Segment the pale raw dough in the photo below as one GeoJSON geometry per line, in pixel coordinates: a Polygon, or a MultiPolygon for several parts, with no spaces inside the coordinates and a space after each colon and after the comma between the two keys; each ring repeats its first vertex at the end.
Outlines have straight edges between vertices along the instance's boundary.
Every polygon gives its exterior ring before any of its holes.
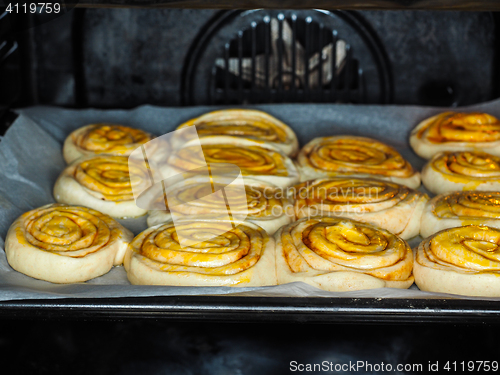
{"type": "Polygon", "coordinates": [[[329,179],[319,179],[306,182],[294,187],[295,201],[295,212],[297,218],[310,217],[318,215],[345,217],[374,225],[387,230],[403,239],[409,239],[418,235],[420,230],[420,220],[423,210],[428,198],[425,194],[402,185],[375,179],[351,178],[331,178],[329,179]]]}
{"type": "Polygon", "coordinates": [[[63,147],[63,157],[68,164],[83,156],[91,156],[103,153],[115,155],[128,156],[137,148],[143,144],[153,139],[152,135],[146,132],[136,129],[120,125],[110,124],[90,124],[77,129],[70,134],[65,140],[63,147]],[[114,127],[118,127],[121,132],[119,135],[117,130],[112,134],[109,140],[109,147],[99,151],[90,150],[82,147],[82,140],[89,134],[97,128],[102,127],[103,126],[114,127]],[[117,141],[121,135],[125,137],[129,136],[128,132],[139,135],[142,138],[136,142],[132,141],[131,143],[121,144],[117,141]]]}
{"type": "Polygon", "coordinates": [[[147,210],[138,206],[133,196],[126,200],[121,200],[115,201],[111,200],[107,200],[105,196],[98,191],[89,189],[81,184],[75,176],[75,172],[77,168],[82,162],[98,158],[104,158],[108,155],[101,155],[97,156],[90,156],[79,158],[65,168],[59,177],[56,181],[53,192],[55,200],[59,203],[74,205],[79,205],[91,208],[116,218],[133,218],[145,215],[147,210]]]}
{"type": "Polygon", "coordinates": [[[113,266],[122,264],[125,253],[129,243],[133,238],[133,234],[109,216],[87,208],[57,204],[51,204],[28,212],[19,217],[11,226],[8,232],[5,243],[5,250],[10,266],[17,271],[34,278],[55,283],[74,283],[83,282],[107,273],[113,266]],[[34,216],[44,211],[48,214],[55,210],[91,216],[102,225],[109,229],[110,233],[109,241],[90,252],[84,247],[78,250],[56,251],[42,248],[31,243],[27,237],[31,236],[27,226],[34,216]]]}
{"type": "Polygon", "coordinates": [[[301,182],[317,178],[346,177],[375,178],[389,181],[404,185],[414,189],[420,186],[420,173],[414,170],[408,162],[393,148],[373,139],[346,135],[315,138],[303,147],[297,158],[301,182]],[[313,155],[324,165],[320,165],[312,159],[313,155]]]}
{"type": "MultiPolygon", "coordinates": [[[[436,253],[431,250],[438,235],[447,239],[456,237],[456,241],[470,240],[467,235],[464,236],[462,232],[467,230],[480,231],[496,231],[494,236],[497,240],[500,239],[500,231],[497,229],[481,226],[474,225],[466,227],[446,229],[433,235],[422,242],[418,247],[415,254],[414,271],[415,281],[420,290],[434,292],[472,296],[495,297],[500,297],[500,264],[498,254],[498,243],[494,244],[490,242],[492,246],[497,246],[495,251],[491,253],[490,257],[496,254],[497,260],[493,261],[481,256],[479,253],[475,252],[475,256],[483,259],[482,262],[487,265],[483,271],[476,270],[467,265],[465,259],[463,259],[460,266],[449,262],[439,257],[436,253]],[[487,267],[491,267],[490,271],[487,267]]],[[[462,245],[463,250],[459,253],[468,254],[473,250],[462,245]]],[[[480,233],[478,238],[484,238],[480,233]]],[[[442,245],[447,247],[450,245],[442,245]]],[[[472,258],[469,262],[473,262],[472,258]]]]}
{"type": "MultiPolygon", "coordinates": [[[[436,126],[438,120],[444,116],[453,115],[450,111],[429,118],[421,122],[412,130],[409,141],[411,146],[416,154],[426,159],[430,159],[441,152],[450,151],[483,151],[500,157],[500,140],[484,142],[457,141],[452,138],[447,140],[446,134],[441,134],[442,140],[438,141],[434,141],[430,140],[426,133],[428,128],[432,126],[436,126]]],[[[492,129],[484,127],[484,131],[479,124],[476,131],[476,137],[486,133],[491,132],[492,129]]],[[[493,117],[485,114],[476,114],[472,113],[471,117],[478,115],[484,121],[493,120],[493,117]]],[[[456,132],[459,133],[466,130],[457,123],[456,132]]],[[[495,132],[500,134],[500,124],[497,119],[495,132]]],[[[471,132],[467,133],[470,137],[471,132]]],[[[458,114],[459,116],[464,114],[458,114]]]]}
{"type": "Polygon", "coordinates": [[[456,191],[467,191],[471,190],[486,191],[500,191],[500,158],[495,156],[483,153],[460,152],[446,153],[436,155],[426,164],[422,170],[422,181],[425,187],[434,194],[441,194],[456,191]],[[454,166],[465,170],[464,171],[458,170],[454,166]]]}
{"type": "MultiPolygon", "coordinates": [[[[244,198],[245,202],[249,201],[250,206],[244,208],[233,205],[243,199],[232,199],[231,215],[249,215],[244,220],[258,225],[264,229],[268,234],[272,235],[282,226],[290,223],[295,219],[291,199],[286,197],[286,193],[273,185],[249,178],[244,178],[244,185],[249,195],[244,198]]],[[[214,199],[207,195],[202,198],[188,202],[183,199],[183,210],[177,213],[181,215],[186,219],[200,219],[216,215],[227,215],[227,207],[212,203],[214,199]]],[[[181,202],[176,197],[186,191],[198,188],[212,189],[204,177],[197,177],[175,183],[165,189],[169,202],[175,201],[175,205],[181,202]]],[[[172,220],[172,214],[170,210],[151,210],[148,214],[147,224],[151,227],[172,220]]],[[[225,185],[225,194],[231,193],[231,186],[226,187],[233,182],[231,178],[220,177],[215,179],[215,183],[225,185]]]]}
{"type": "Polygon", "coordinates": [[[473,224],[486,226],[500,228],[500,192],[465,191],[439,195],[430,200],[426,205],[422,215],[420,233],[423,238],[427,238],[433,234],[445,229],[473,224]]]}
{"type": "MultiPolygon", "coordinates": [[[[292,129],[284,123],[272,116],[264,112],[258,110],[240,109],[228,109],[210,112],[196,118],[190,120],[178,127],[179,129],[194,125],[198,127],[198,136],[201,138],[206,138],[223,135],[241,138],[247,138],[265,144],[273,146],[281,151],[286,155],[290,157],[294,157],[298,151],[298,141],[296,135],[292,129]],[[278,129],[278,132],[282,133],[284,139],[280,140],[279,136],[274,128],[278,129]],[[236,130],[231,133],[231,129],[236,130]]],[[[182,143],[182,139],[177,142],[173,145],[182,143]]]]}
{"type": "MultiPolygon", "coordinates": [[[[413,283],[412,267],[413,261],[413,254],[407,243],[385,230],[366,224],[343,218],[319,217],[309,219],[303,218],[280,229],[276,234],[276,262],[278,283],[283,284],[296,281],[300,281],[328,291],[346,291],[387,287],[400,288],[409,288],[413,283]],[[367,228],[372,233],[383,236],[387,241],[387,248],[378,253],[373,253],[365,257],[362,252],[346,252],[339,258],[333,258],[333,254],[343,254],[342,250],[328,240],[328,235],[324,243],[330,250],[332,255],[330,259],[311,248],[308,244],[303,242],[303,233],[320,223],[325,223],[331,227],[340,225],[341,234],[347,236],[354,230],[354,236],[358,236],[360,228],[367,228]]],[[[311,238],[309,232],[308,239],[316,242],[317,246],[322,246],[318,237],[311,238]]]]}
{"type": "MultiPolygon", "coordinates": [[[[245,222],[236,223],[237,229],[242,226],[247,228],[248,233],[254,233],[247,237],[250,241],[250,249],[247,254],[243,255],[233,262],[228,263],[224,260],[218,268],[191,265],[186,267],[181,260],[189,261],[195,259],[199,262],[207,261],[207,253],[201,254],[198,250],[196,255],[188,255],[194,253],[191,248],[170,249],[168,261],[162,262],[148,258],[140,252],[144,242],[150,235],[155,235],[158,239],[158,234],[174,226],[171,224],[162,224],[149,228],[138,235],[129,246],[124,260],[124,264],[129,281],[133,284],[140,285],[202,286],[226,286],[239,287],[277,285],[274,249],[274,239],[267,234],[263,229],[253,223],[245,222]],[[249,265],[247,258],[251,257],[254,250],[256,255],[259,244],[262,244],[260,255],[254,265],[249,265]],[[233,270],[234,264],[239,264],[241,269],[233,270]],[[224,268],[226,271],[217,271],[224,268]]],[[[217,225],[206,221],[185,221],[193,231],[203,232],[207,230],[203,225],[217,225]]],[[[213,243],[212,248],[215,252],[209,252],[208,255],[221,256],[216,251],[218,246],[213,243]]],[[[157,254],[161,257],[161,250],[157,254]]],[[[177,222],[176,227],[182,223],[177,222]]]]}
{"type": "MultiPolygon", "coordinates": [[[[187,142],[182,149],[176,150],[169,158],[169,164],[163,167],[163,176],[170,177],[189,170],[189,168],[198,168],[205,167],[207,163],[211,164],[224,163],[232,164],[232,161],[227,157],[213,161],[208,160],[205,154],[206,164],[204,160],[199,160],[199,157],[189,148],[197,149],[199,144],[203,146],[221,145],[225,147],[230,146],[234,146],[228,151],[236,156],[240,156],[239,149],[244,150],[249,150],[253,153],[255,152],[274,156],[280,160],[283,164],[284,169],[281,174],[271,173],[263,173],[259,171],[260,168],[254,168],[250,165],[243,173],[243,176],[247,176],[279,187],[286,187],[291,186],[299,182],[299,173],[293,161],[279,150],[272,146],[247,139],[227,136],[213,136],[187,142]],[[189,151],[191,158],[188,160],[183,160],[179,152],[185,149],[189,151]],[[180,163],[186,163],[187,161],[191,167],[185,167],[178,164],[180,163]]],[[[252,161],[247,160],[251,164],[252,161]]],[[[258,154],[253,155],[258,157],[258,154]]]]}

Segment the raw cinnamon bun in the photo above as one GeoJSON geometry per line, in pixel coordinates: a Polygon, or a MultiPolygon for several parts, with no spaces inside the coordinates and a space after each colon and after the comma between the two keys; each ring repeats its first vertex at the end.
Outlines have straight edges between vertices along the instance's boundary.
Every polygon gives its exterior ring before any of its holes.
{"type": "Polygon", "coordinates": [[[500,157],[500,123],[498,119],[486,113],[465,113],[445,112],[425,120],[418,124],[412,132],[410,136],[410,144],[416,153],[423,158],[430,159],[437,154],[446,151],[484,151],[500,157]]]}
{"type": "Polygon", "coordinates": [[[247,215],[245,220],[258,225],[272,235],[282,226],[287,224],[294,220],[293,207],[285,192],[273,185],[247,178],[244,183],[245,197],[239,197],[240,190],[230,185],[231,179],[219,176],[214,184],[206,183],[203,178],[192,178],[175,184],[166,188],[166,194],[170,210],[151,210],[147,220],[148,226],[152,226],[167,222],[172,219],[171,210],[175,211],[183,217],[200,219],[228,215],[228,208],[231,216],[242,215],[247,215]],[[222,187],[227,200],[231,203],[229,207],[220,204],[219,200],[213,198],[212,191],[219,191],[222,187]]]}
{"type": "Polygon", "coordinates": [[[184,147],[175,151],[168,159],[168,164],[165,168],[165,175],[172,175],[205,167],[209,165],[230,163],[239,167],[243,176],[255,179],[281,187],[291,186],[299,181],[298,171],[292,160],[272,146],[245,139],[233,137],[210,137],[201,139],[201,149],[197,141],[186,143],[184,147]]]}
{"type": "Polygon", "coordinates": [[[440,194],[455,191],[469,190],[492,191],[496,191],[500,189],[500,157],[481,152],[469,152],[455,152],[451,153],[447,152],[437,155],[425,165],[422,171],[422,180],[425,187],[430,191],[436,194],[440,194]]]}
{"type": "Polygon", "coordinates": [[[303,218],[280,229],[276,234],[276,263],[278,280],[279,284],[297,281],[301,281],[328,291],[345,291],[386,287],[409,288],[413,282],[412,268],[413,264],[413,254],[408,244],[400,238],[381,228],[345,218],[323,217],[319,216],[312,218],[303,218]]]}
{"type": "Polygon", "coordinates": [[[468,226],[446,229],[427,238],[419,245],[416,253],[414,268],[415,281],[418,287],[424,291],[438,292],[472,296],[500,297],[500,229],[479,225],[468,225],[468,226]]]}
{"type": "Polygon", "coordinates": [[[320,179],[308,181],[293,187],[295,202],[294,207],[296,218],[309,217],[318,215],[344,217],[372,224],[387,230],[407,240],[419,235],[421,214],[428,198],[425,194],[401,185],[381,180],[357,178],[333,178],[329,179],[320,179]]]}
{"type": "Polygon", "coordinates": [[[369,177],[386,180],[405,185],[411,188],[417,188],[420,184],[420,176],[418,172],[413,170],[412,166],[393,148],[375,140],[368,138],[352,136],[332,136],[317,138],[311,141],[299,152],[297,160],[302,181],[318,178],[343,177],[351,176],[356,177],[369,177]]]}
{"type": "Polygon", "coordinates": [[[65,169],[56,181],[54,188],[54,196],[56,201],[60,203],[85,206],[98,210],[115,218],[130,218],[145,215],[147,210],[137,206],[133,193],[133,188],[130,177],[131,172],[134,176],[134,183],[139,184],[141,179],[148,179],[148,172],[139,163],[135,163],[122,156],[100,155],[101,156],[86,157],[76,160],[65,169]]]}
{"type": "Polygon", "coordinates": [[[258,226],[249,222],[193,221],[176,222],[175,228],[173,222],[152,227],[139,234],[131,243],[125,256],[124,265],[131,284],[154,285],[197,286],[255,286],[276,285],[276,277],[274,247],[274,239],[258,226]],[[180,234],[189,238],[188,245],[181,246],[180,234]]]}
{"type": "Polygon", "coordinates": [[[445,229],[473,224],[486,226],[500,228],[500,192],[464,191],[466,192],[454,192],[437,196],[430,200],[427,204],[422,215],[420,234],[424,238],[445,229]]]}
{"type": "Polygon", "coordinates": [[[292,129],[282,122],[270,115],[264,112],[256,110],[238,109],[225,109],[211,112],[190,120],[178,127],[179,129],[195,125],[199,138],[204,138],[214,136],[231,136],[245,138],[274,146],[286,155],[291,157],[295,156],[298,150],[298,141],[296,136],[292,129]]]}
{"type": "Polygon", "coordinates": [[[15,270],[34,278],[57,283],[70,283],[83,282],[107,273],[113,266],[122,264],[127,247],[134,235],[112,218],[90,208],[57,204],[51,204],[29,211],[18,218],[11,226],[6,237],[5,248],[8,262],[15,270]]]}
{"type": "Polygon", "coordinates": [[[152,135],[141,130],[121,125],[111,124],[92,124],[80,128],[74,131],[66,138],[63,148],[63,155],[65,160],[68,164],[83,156],[90,156],[98,154],[107,154],[123,156],[129,156],[133,150],[148,142],[153,139],[152,135]]]}

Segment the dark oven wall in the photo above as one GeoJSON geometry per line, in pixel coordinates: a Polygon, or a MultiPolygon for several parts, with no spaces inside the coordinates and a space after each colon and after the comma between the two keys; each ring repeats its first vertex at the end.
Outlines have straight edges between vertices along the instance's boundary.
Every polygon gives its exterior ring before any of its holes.
{"type": "Polygon", "coordinates": [[[491,13],[406,11],[320,12],[315,11],[271,12],[266,22],[266,13],[210,10],[76,9],[63,16],[46,23],[43,14],[28,20],[10,20],[29,24],[13,36],[20,47],[0,65],[0,84],[3,94],[0,105],[50,104],[74,107],[126,108],[146,104],[169,106],[188,104],[209,104],[230,97],[229,104],[264,101],[331,101],[457,106],[489,100],[498,96],[497,34],[496,15],[491,13]],[[351,47],[349,59],[343,69],[339,61],[335,83],[339,92],[347,88],[352,92],[347,97],[333,93],[329,96],[330,82],[319,76],[322,85],[314,88],[314,83],[303,77],[303,82],[312,83],[300,94],[300,78],[292,78],[291,86],[298,88],[298,94],[291,96],[284,95],[291,87],[281,77],[279,81],[264,80],[261,87],[254,91],[256,83],[249,79],[241,83],[241,96],[237,95],[239,82],[232,77],[226,84],[226,72],[216,65],[217,58],[224,63],[224,53],[238,65],[238,34],[241,30],[243,64],[254,54],[265,54],[264,43],[258,38],[252,48],[252,31],[259,35],[260,22],[272,34],[273,22],[268,19],[277,19],[275,26],[292,30],[292,25],[297,18],[297,43],[305,45],[309,39],[309,56],[315,48],[323,54],[335,33],[351,47]],[[261,94],[271,89],[275,82],[276,86],[273,95],[266,96],[261,94]],[[326,96],[314,96],[314,90],[323,90],[326,96]],[[235,95],[225,91],[235,86],[235,95]]]}

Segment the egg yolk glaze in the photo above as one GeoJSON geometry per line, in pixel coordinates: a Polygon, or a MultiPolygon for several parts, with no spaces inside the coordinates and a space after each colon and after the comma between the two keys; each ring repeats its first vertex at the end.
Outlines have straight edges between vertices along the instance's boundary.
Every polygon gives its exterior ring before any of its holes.
{"type": "Polygon", "coordinates": [[[257,230],[243,224],[239,224],[229,231],[225,231],[225,225],[215,221],[211,222],[198,221],[184,224],[178,223],[174,226],[173,222],[150,229],[136,237],[131,244],[131,248],[143,257],[142,261],[152,268],[164,272],[186,272],[217,276],[234,275],[244,271],[254,266],[260,258],[268,240],[262,230],[257,230]],[[193,241],[194,245],[181,247],[177,231],[182,231],[182,235],[193,241]]]}
{"type": "Polygon", "coordinates": [[[132,179],[136,185],[143,180],[148,178],[147,171],[139,166],[129,162],[127,157],[119,156],[99,156],[81,162],[76,167],[74,173],[74,178],[91,192],[97,193],[99,197],[109,201],[124,201],[134,199],[133,190],[130,175],[133,174],[134,178],[132,179]]]}
{"type": "MultiPolygon", "coordinates": [[[[306,155],[307,161],[306,163],[315,168],[320,170],[339,174],[348,173],[352,174],[357,173],[376,174],[397,177],[411,177],[414,173],[412,166],[393,148],[370,138],[356,137],[341,138],[331,139],[325,138],[325,140],[317,144],[308,151],[306,155]]],[[[302,166],[305,162],[299,158],[299,162],[302,166]]]]}
{"type": "Polygon", "coordinates": [[[287,140],[287,132],[283,129],[287,126],[273,117],[261,111],[249,110],[227,110],[215,111],[189,121],[179,126],[178,130],[190,126],[196,126],[197,132],[200,137],[215,135],[221,135],[234,136],[253,139],[253,140],[278,143],[285,143],[287,140]]]}
{"type": "Polygon", "coordinates": [[[284,202],[283,193],[278,189],[268,187],[247,185],[245,188],[246,197],[239,197],[240,189],[235,188],[231,185],[224,187],[225,199],[218,188],[216,193],[220,199],[213,199],[213,187],[209,184],[195,184],[184,186],[168,193],[170,204],[176,212],[187,215],[227,214],[227,209],[225,205],[221,207],[220,202],[226,199],[231,202],[230,209],[231,214],[247,214],[248,219],[255,219],[275,216],[274,212],[283,212],[284,202]]]}
{"type": "Polygon", "coordinates": [[[432,168],[444,174],[450,181],[462,183],[466,183],[472,179],[479,181],[486,181],[490,180],[495,181],[500,179],[500,158],[483,152],[464,152],[446,152],[432,160],[432,168]]]}
{"type": "Polygon", "coordinates": [[[456,217],[465,219],[470,218],[500,218],[500,192],[480,192],[466,191],[464,192],[458,192],[442,196],[435,202],[433,211],[434,215],[440,218],[454,218],[456,217]]]}
{"type": "Polygon", "coordinates": [[[23,215],[23,225],[17,229],[17,238],[20,243],[27,242],[38,249],[70,257],[78,258],[97,251],[117,239],[120,235],[120,231],[112,218],[97,211],[83,207],[59,205],[55,204],[47,208],[29,211],[23,215]]]}
{"type": "Polygon", "coordinates": [[[461,272],[496,272],[500,271],[500,229],[477,225],[468,225],[468,226],[453,228],[444,230],[429,238],[421,244],[417,253],[416,260],[420,264],[424,264],[438,269],[449,268],[461,272]]]}
{"type": "Polygon", "coordinates": [[[97,153],[106,153],[116,155],[128,155],[138,147],[154,139],[150,134],[141,130],[132,128],[126,126],[109,124],[96,124],[89,127],[83,132],[75,136],[74,143],[83,150],[90,151],[97,153]]]}
{"type": "Polygon", "coordinates": [[[206,163],[210,164],[217,163],[228,163],[237,165],[240,168],[243,175],[265,175],[288,176],[288,172],[285,163],[285,159],[280,153],[257,146],[236,146],[225,144],[211,144],[202,146],[203,152],[196,146],[190,146],[180,149],[176,154],[169,158],[169,164],[182,170],[189,170],[202,167],[205,167],[206,163]]]}
{"type": "Polygon", "coordinates": [[[328,212],[334,212],[339,211],[344,212],[363,213],[384,210],[393,207],[407,198],[413,192],[408,187],[393,183],[371,179],[356,178],[342,179],[335,179],[321,179],[310,181],[297,185],[293,189],[294,197],[296,201],[295,206],[297,211],[306,206],[313,207],[319,207],[328,212]]]}
{"type": "Polygon", "coordinates": [[[492,142],[500,140],[500,123],[498,119],[485,113],[461,113],[447,112],[438,116],[433,120],[417,131],[417,138],[424,138],[433,143],[456,142],[492,142]]]}
{"type": "Polygon", "coordinates": [[[317,217],[309,219],[302,219],[284,228],[281,235],[284,256],[291,271],[296,273],[306,271],[309,267],[321,271],[351,271],[364,273],[385,280],[404,281],[412,277],[413,259],[411,250],[406,242],[387,231],[349,219],[326,217],[317,217]]]}

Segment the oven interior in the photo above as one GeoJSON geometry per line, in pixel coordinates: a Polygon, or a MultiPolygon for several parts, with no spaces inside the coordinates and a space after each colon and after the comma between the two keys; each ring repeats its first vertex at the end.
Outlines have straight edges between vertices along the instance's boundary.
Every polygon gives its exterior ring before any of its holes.
{"type": "Polygon", "coordinates": [[[499,64],[500,18],[496,12],[423,11],[281,10],[129,9],[76,8],[58,17],[41,13],[24,15],[2,12],[0,18],[0,108],[40,105],[53,105],[78,108],[130,108],[145,104],[164,106],[220,104],[237,105],[259,103],[307,103],[410,104],[429,106],[462,106],[487,101],[500,96],[499,64]]]}
{"type": "MultiPolygon", "coordinates": [[[[75,8],[58,17],[48,14],[15,15],[0,8],[0,135],[15,118],[8,109],[40,105],[50,105],[74,108],[131,108],[142,105],[175,106],[220,104],[289,103],[409,104],[427,106],[459,107],[500,98],[500,16],[496,12],[331,10],[255,10],[75,8]]],[[[292,359],[303,363],[357,360],[424,363],[445,359],[462,360],[455,347],[449,345],[449,337],[456,336],[456,327],[361,325],[363,318],[351,325],[304,325],[305,318],[286,324],[216,323],[186,316],[187,322],[158,322],[153,314],[148,321],[82,322],[93,318],[83,309],[78,322],[60,322],[61,314],[50,322],[2,322],[0,326],[5,335],[0,342],[0,351],[38,373],[65,373],[76,363],[80,373],[157,373],[268,374],[285,373],[292,359]],[[97,353],[92,360],[82,360],[79,355],[91,346],[97,353]],[[22,346],[34,355],[27,361],[17,349],[22,346]],[[17,332],[29,332],[32,338],[27,345],[17,332]],[[134,356],[121,357],[134,346],[134,356]],[[159,353],[147,347],[163,348],[159,353]],[[109,357],[122,358],[111,362],[109,357]]],[[[496,332],[483,324],[478,327],[464,326],[458,335],[467,351],[468,359],[485,360],[484,354],[499,353],[492,345],[472,345],[479,339],[494,343],[496,332]]],[[[459,308],[454,323],[468,323],[459,317],[459,308]]]]}

